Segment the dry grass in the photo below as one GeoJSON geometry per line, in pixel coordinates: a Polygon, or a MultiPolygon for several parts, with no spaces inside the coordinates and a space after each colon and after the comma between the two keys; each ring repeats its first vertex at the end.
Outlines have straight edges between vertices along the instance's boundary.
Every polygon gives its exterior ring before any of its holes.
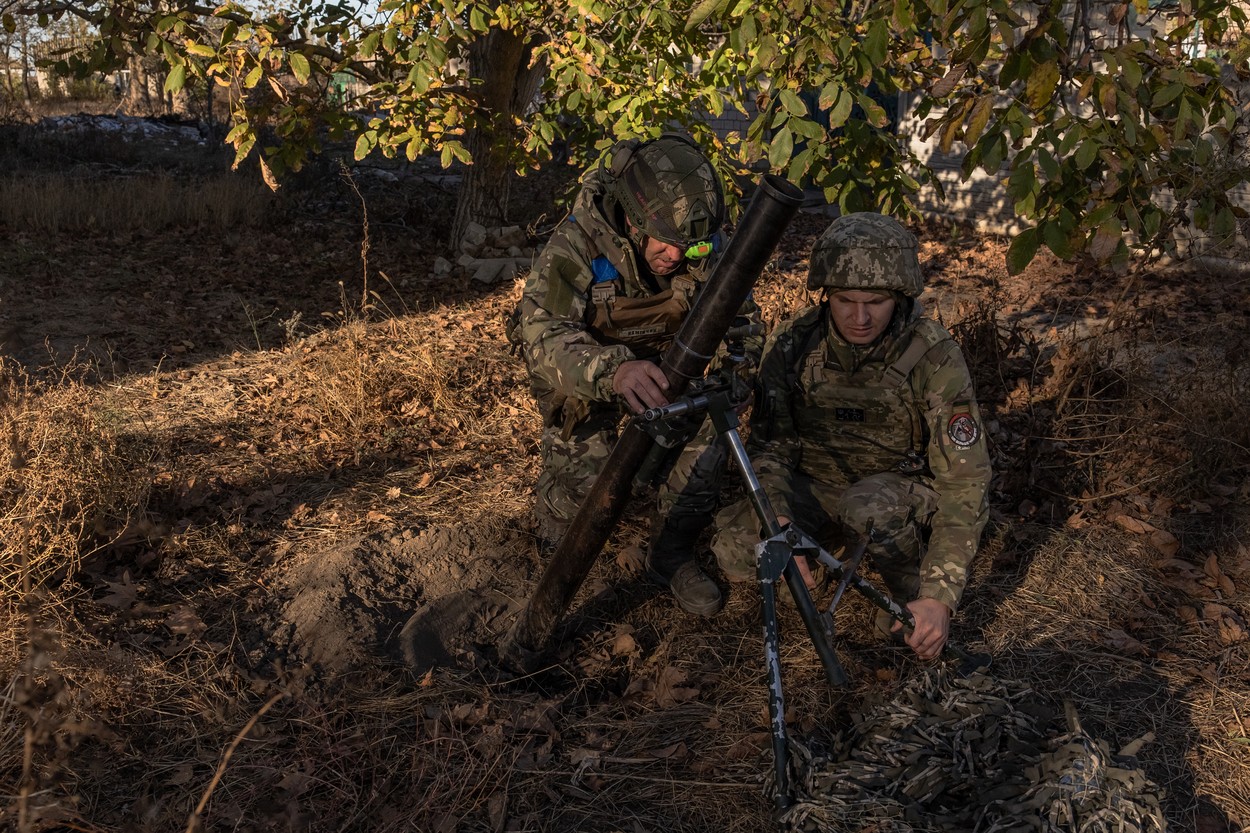
{"type": "Polygon", "coordinates": [[[262,223],[273,206],[273,195],[251,175],[224,173],[191,182],[163,175],[142,175],[129,178],[96,179],[64,174],[0,178],[0,222],[14,229],[43,233],[81,233],[103,228],[117,232],[158,231],[177,228],[217,231],[262,223]]]}

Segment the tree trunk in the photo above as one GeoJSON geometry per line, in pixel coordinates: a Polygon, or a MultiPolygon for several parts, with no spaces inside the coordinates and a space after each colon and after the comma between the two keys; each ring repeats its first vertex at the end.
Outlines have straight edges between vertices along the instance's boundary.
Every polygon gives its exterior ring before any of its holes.
{"type": "Polygon", "coordinates": [[[148,97],[148,80],[142,57],[132,56],[127,59],[127,67],[129,71],[129,84],[126,91],[126,99],[125,110],[130,116],[150,114],[150,101],[148,97]]]}
{"type": "Polygon", "coordinates": [[[27,101],[33,101],[35,97],[31,87],[30,77],[31,73],[31,64],[29,46],[29,38],[28,31],[24,30],[21,39],[21,46],[22,78],[27,101]]]}
{"type": "Polygon", "coordinates": [[[545,67],[531,64],[534,41],[521,39],[510,32],[494,29],[469,47],[469,70],[471,77],[483,80],[477,88],[481,105],[466,132],[465,144],[474,161],[467,168],[459,191],[451,238],[452,247],[457,246],[470,222],[489,227],[504,225],[513,171],[512,151],[519,139],[517,124],[535,98],[545,67]]]}

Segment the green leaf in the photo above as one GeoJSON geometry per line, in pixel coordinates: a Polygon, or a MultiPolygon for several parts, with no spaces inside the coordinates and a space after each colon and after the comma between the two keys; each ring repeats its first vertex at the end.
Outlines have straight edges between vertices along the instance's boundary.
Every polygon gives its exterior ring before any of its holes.
{"type": "Polygon", "coordinates": [[[758,46],[755,57],[759,67],[766,71],[770,68],[777,59],[778,55],[778,44],[776,38],[771,34],[765,33],[759,40],[758,46]]]}
{"type": "MultiPolygon", "coordinates": [[[[443,148],[445,152],[449,151],[454,158],[465,164],[471,164],[472,160],[471,156],[467,149],[458,141],[451,140],[444,143],[443,148]]],[[[545,136],[549,142],[550,137],[545,136]]]]}
{"type": "Polygon", "coordinates": [[[842,92],[842,87],[837,81],[830,81],[822,88],[818,97],[817,106],[822,110],[830,109],[838,99],[842,92]]]}
{"type": "Polygon", "coordinates": [[[793,150],[793,136],[789,126],[783,128],[774,135],[769,150],[768,158],[771,169],[778,170],[790,160],[793,150]]]}
{"type": "Polygon", "coordinates": [[[801,117],[806,117],[808,114],[808,108],[801,98],[791,90],[787,89],[783,89],[779,91],[780,101],[785,110],[794,116],[801,117]]]}
{"type": "Polygon", "coordinates": [[[177,23],[179,19],[177,15],[168,15],[159,20],[155,25],[154,30],[161,35],[167,32],[177,23]]]}
{"type": "Polygon", "coordinates": [[[1091,139],[1086,139],[1079,144],[1074,155],[1074,162],[1081,171],[1087,170],[1097,157],[1099,146],[1097,142],[1091,139]]]}
{"type": "Polygon", "coordinates": [[[1067,235],[1058,222],[1049,221],[1042,225],[1042,237],[1046,245],[1054,255],[1062,260],[1068,260],[1073,256],[1074,252],[1067,235]]]}
{"type": "Polygon", "coordinates": [[[837,129],[844,126],[853,108],[853,97],[847,90],[843,89],[839,91],[836,103],[831,110],[829,120],[831,129],[837,129]]]}
{"type": "Polygon", "coordinates": [[[1237,228],[1236,218],[1230,206],[1223,206],[1216,213],[1211,224],[1211,232],[1218,242],[1227,242],[1235,235],[1237,228]]]}
{"type": "Polygon", "coordinates": [[[1156,91],[1152,97],[1151,101],[1152,107],[1161,107],[1177,99],[1184,91],[1184,85],[1179,82],[1174,82],[1161,89],[1156,91]]]}
{"type": "Polygon", "coordinates": [[[1037,157],[1039,165],[1044,175],[1047,180],[1054,180],[1059,177],[1061,169],[1059,164],[1052,153],[1047,148],[1039,147],[1037,153],[1037,157]]]}
{"type": "Polygon", "coordinates": [[[201,57],[216,57],[216,50],[212,47],[204,44],[196,43],[188,43],[185,48],[189,54],[201,57]]]}
{"type": "Polygon", "coordinates": [[[223,141],[228,144],[234,144],[244,136],[250,132],[250,125],[246,122],[235,125],[229,132],[223,141]]]}
{"type": "Polygon", "coordinates": [[[825,129],[818,123],[806,118],[791,118],[788,123],[793,133],[798,137],[809,140],[821,140],[825,135],[825,129]]]}
{"type": "Polygon", "coordinates": [[[258,65],[247,74],[244,80],[244,87],[248,89],[254,88],[262,78],[263,70],[262,66],[258,65]]]}
{"type": "Polygon", "coordinates": [[[1127,89],[1134,90],[1141,86],[1143,74],[1140,63],[1131,57],[1123,57],[1121,70],[1123,77],[1124,84],[1127,89]]]}
{"type": "Polygon", "coordinates": [[[1030,107],[1035,111],[1043,110],[1050,101],[1058,84],[1060,76],[1058,65],[1056,61],[1052,60],[1041,64],[1035,65],[1026,82],[1025,94],[1030,107]]]}
{"type": "Polygon", "coordinates": [[[792,182],[801,182],[806,175],[811,162],[812,155],[812,148],[808,147],[794,157],[791,161],[787,175],[787,179],[792,182]]]}
{"type": "Polygon", "coordinates": [[[857,98],[861,107],[864,111],[866,121],[875,127],[881,128],[888,124],[888,118],[883,107],[866,94],[857,94],[857,98]]]}
{"type": "Polygon", "coordinates": [[[866,55],[875,66],[882,66],[886,64],[889,36],[888,21],[879,17],[870,24],[868,32],[861,45],[866,55]]]}
{"type": "Polygon", "coordinates": [[[165,81],[164,90],[167,93],[176,93],[181,90],[185,83],[186,71],[186,66],[182,64],[178,64],[173,66],[165,81]]]}
{"type": "Polygon", "coordinates": [[[377,136],[376,131],[366,131],[359,136],[355,145],[354,152],[354,159],[360,160],[366,157],[376,144],[377,136]]]}
{"type": "Polygon", "coordinates": [[[298,83],[302,85],[307,83],[310,75],[311,70],[309,61],[302,53],[296,52],[289,53],[289,61],[292,72],[298,83]]]}
{"type": "Polygon", "coordinates": [[[370,59],[375,56],[380,39],[382,33],[374,31],[370,33],[361,41],[359,51],[360,56],[365,59],[370,59]]]}
{"type": "Polygon", "coordinates": [[[728,0],[701,0],[691,11],[690,15],[686,22],[684,29],[685,32],[690,32],[695,29],[712,14],[717,12],[723,10],[723,6],[727,5],[728,0]]]}
{"type": "Polygon", "coordinates": [[[1009,247],[1006,258],[1006,263],[1009,275],[1016,275],[1023,271],[1033,259],[1039,246],[1039,237],[1037,228],[1031,228],[1022,232],[1014,238],[1009,247]]]}
{"type": "Polygon", "coordinates": [[[4,29],[6,33],[11,34],[15,33],[16,29],[16,21],[13,15],[9,12],[5,12],[0,19],[2,19],[4,29]]]}
{"type": "Polygon", "coordinates": [[[1243,33],[1238,40],[1236,44],[1228,53],[1228,60],[1234,67],[1245,63],[1250,56],[1250,33],[1243,33]]]}

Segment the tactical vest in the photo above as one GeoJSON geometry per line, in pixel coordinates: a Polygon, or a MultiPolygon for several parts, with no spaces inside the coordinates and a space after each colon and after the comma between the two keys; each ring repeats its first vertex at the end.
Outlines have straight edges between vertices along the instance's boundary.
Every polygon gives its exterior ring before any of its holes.
{"type": "Polygon", "coordinates": [[[907,474],[923,474],[927,469],[925,454],[929,438],[924,416],[924,403],[916,401],[908,378],[924,356],[949,338],[941,327],[923,319],[909,325],[900,337],[907,344],[890,364],[875,362],[852,372],[840,366],[830,348],[826,335],[826,319],[822,314],[811,323],[811,332],[795,334],[806,347],[799,353],[793,377],[791,409],[797,434],[802,440],[802,468],[817,479],[848,483],[877,472],[898,471],[907,474]]]}
{"type": "Polygon", "coordinates": [[[619,279],[593,283],[590,289],[586,316],[587,326],[595,339],[604,345],[619,344],[627,346],[640,358],[649,358],[660,355],[670,344],[689,311],[698,287],[694,279],[688,276],[678,276],[672,280],[670,288],[653,296],[637,298],[620,295],[619,279]]]}

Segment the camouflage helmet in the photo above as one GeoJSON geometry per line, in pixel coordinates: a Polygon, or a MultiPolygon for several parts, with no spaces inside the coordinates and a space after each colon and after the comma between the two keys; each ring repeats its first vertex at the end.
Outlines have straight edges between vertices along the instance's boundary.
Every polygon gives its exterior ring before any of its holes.
{"type": "Polygon", "coordinates": [[[910,298],[918,298],[923,290],[923,280],[917,255],[918,248],[917,239],[892,217],[876,213],[863,212],[845,215],[834,220],[817,241],[811,254],[807,286],[809,290],[824,288],[898,292],[910,298]]]}
{"type": "Polygon", "coordinates": [[[659,138],[645,143],[634,140],[618,143],[604,161],[610,173],[613,195],[634,227],[648,236],[684,249],[692,244],[711,240],[724,220],[724,199],[720,178],[711,163],[696,144],[681,134],[665,133],[659,138]]]}

